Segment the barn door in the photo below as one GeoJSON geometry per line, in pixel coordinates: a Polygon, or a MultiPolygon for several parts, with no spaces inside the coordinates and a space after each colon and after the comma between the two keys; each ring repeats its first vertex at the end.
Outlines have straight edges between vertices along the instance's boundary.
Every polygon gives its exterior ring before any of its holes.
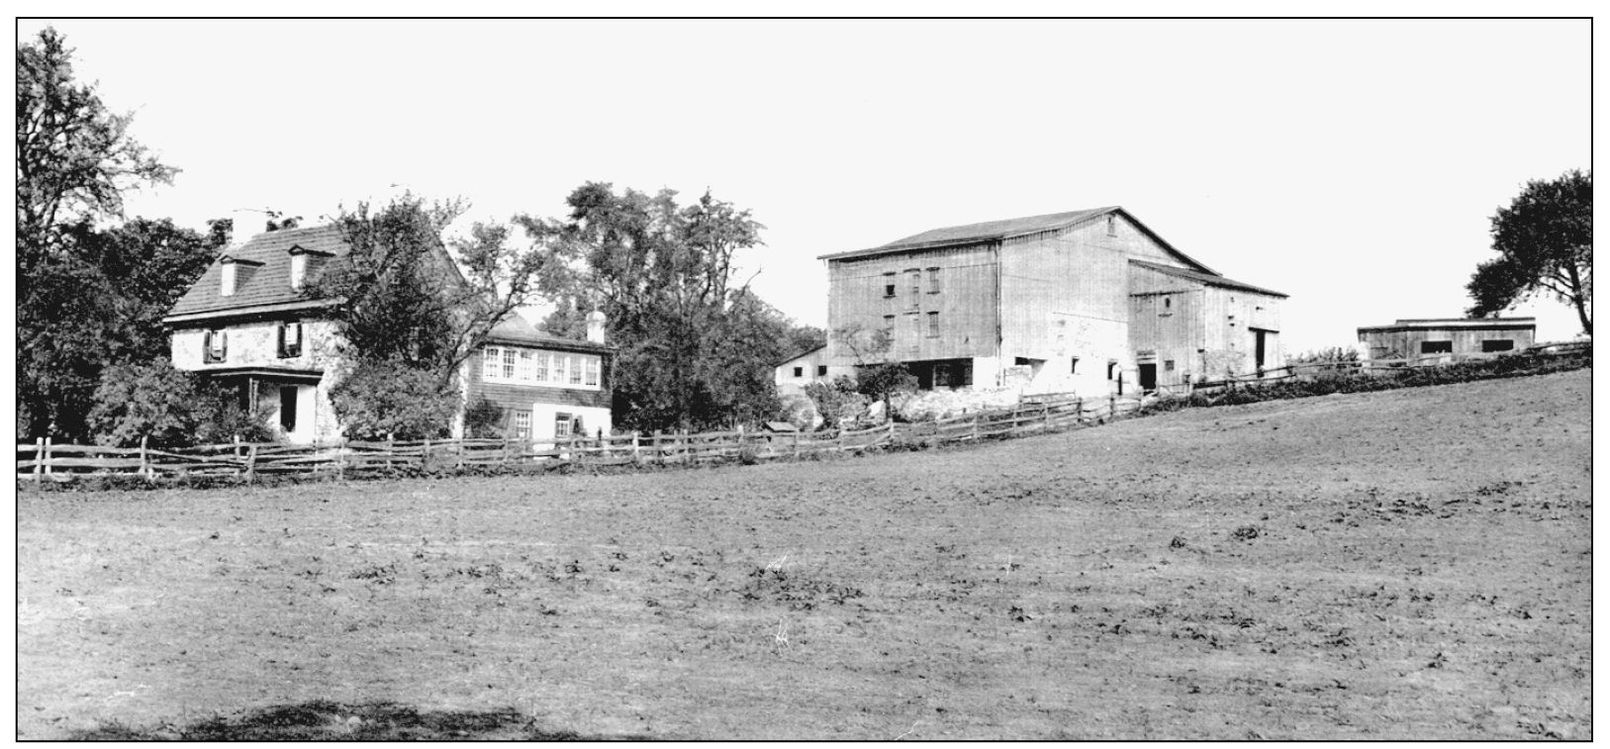
{"type": "Polygon", "coordinates": [[[1139,383],[1143,392],[1156,390],[1157,384],[1156,370],[1157,366],[1155,362],[1151,363],[1143,363],[1139,364],[1139,383]]]}

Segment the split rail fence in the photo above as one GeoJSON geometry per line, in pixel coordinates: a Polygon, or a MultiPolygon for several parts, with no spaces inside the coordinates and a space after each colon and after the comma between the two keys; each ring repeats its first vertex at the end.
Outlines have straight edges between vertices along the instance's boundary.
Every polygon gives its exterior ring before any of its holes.
{"type": "Polygon", "coordinates": [[[586,466],[686,466],[749,459],[757,461],[796,460],[896,446],[930,446],[1015,437],[1087,426],[1132,414],[1141,408],[1142,399],[1134,395],[1094,399],[1045,398],[1008,409],[975,412],[929,422],[885,424],[863,429],[808,433],[780,433],[737,430],[724,432],[635,434],[531,443],[510,439],[454,439],[374,442],[358,441],[303,445],[240,442],[173,449],[128,448],[52,443],[48,438],[17,446],[18,480],[62,482],[97,476],[137,476],[152,481],[189,476],[220,476],[252,483],[262,477],[293,476],[344,479],[401,472],[454,473],[481,467],[522,465],[554,467],[568,463],[586,466]]]}

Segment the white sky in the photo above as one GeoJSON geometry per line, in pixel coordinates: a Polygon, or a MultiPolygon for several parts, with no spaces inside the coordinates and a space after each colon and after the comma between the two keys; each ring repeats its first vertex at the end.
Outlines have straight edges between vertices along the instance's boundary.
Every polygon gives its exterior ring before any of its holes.
{"type": "MultiPolygon", "coordinates": [[[[318,20],[314,21],[60,20],[51,22],[77,51],[76,69],[115,110],[135,111],[133,135],[183,171],[173,185],[128,196],[129,214],[170,218],[194,228],[237,207],[271,207],[314,220],[400,184],[428,197],[464,196],[474,207],[466,219],[505,219],[517,212],[562,216],[566,194],[589,179],[650,191],[669,186],[691,201],[707,187],[765,223],[765,245],[745,258],[761,295],[800,322],[823,325],[827,306],[823,253],[868,247],[938,226],[1119,204],[1189,255],[1232,278],[1289,293],[1282,330],[1288,353],[1353,342],[1355,328],[1410,317],[1459,316],[1468,303],[1463,284],[1489,251],[1489,217],[1531,180],[1591,167],[1590,26],[1587,20],[1195,20],[931,21],[318,20]]],[[[1539,338],[1564,340],[1578,331],[1569,308],[1549,300],[1522,309],[1539,317],[1539,338]]],[[[19,21],[19,35],[31,38],[46,22],[19,21]]]]}

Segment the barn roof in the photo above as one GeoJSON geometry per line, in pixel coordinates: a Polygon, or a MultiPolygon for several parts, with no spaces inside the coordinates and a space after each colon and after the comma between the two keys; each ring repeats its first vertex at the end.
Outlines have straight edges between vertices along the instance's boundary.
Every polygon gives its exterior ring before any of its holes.
{"type": "Polygon", "coordinates": [[[1400,319],[1391,325],[1358,327],[1358,332],[1403,332],[1411,330],[1518,330],[1536,329],[1535,317],[1510,317],[1508,318],[1451,318],[1429,319],[1400,319]]]}
{"type": "Polygon", "coordinates": [[[1165,249],[1203,272],[1212,273],[1211,269],[1180,252],[1120,206],[1103,207],[938,228],[913,235],[873,248],[823,255],[818,259],[837,260],[864,257],[905,251],[922,250],[990,242],[1066,228],[1112,213],[1121,214],[1165,249]]]}
{"type": "Polygon", "coordinates": [[[1209,285],[1245,291],[1288,299],[1289,295],[1240,282],[1217,274],[1207,273],[1135,259],[1131,259],[1128,263],[1166,274],[1209,285]]]}

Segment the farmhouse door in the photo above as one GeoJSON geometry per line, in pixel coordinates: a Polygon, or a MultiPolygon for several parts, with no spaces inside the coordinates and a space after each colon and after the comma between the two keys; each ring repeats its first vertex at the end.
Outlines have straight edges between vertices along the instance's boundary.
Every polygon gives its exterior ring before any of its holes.
{"type": "Polygon", "coordinates": [[[1261,374],[1266,365],[1266,335],[1267,331],[1258,329],[1254,329],[1255,341],[1255,359],[1257,371],[1261,374]]]}
{"type": "Polygon", "coordinates": [[[1141,363],[1139,366],[1139,381],[1142,391],[1150,391],[1155,390],[1157,385],[1156,379],[1156,369],[1157,365],[1154,363],[1141,363]]]}

